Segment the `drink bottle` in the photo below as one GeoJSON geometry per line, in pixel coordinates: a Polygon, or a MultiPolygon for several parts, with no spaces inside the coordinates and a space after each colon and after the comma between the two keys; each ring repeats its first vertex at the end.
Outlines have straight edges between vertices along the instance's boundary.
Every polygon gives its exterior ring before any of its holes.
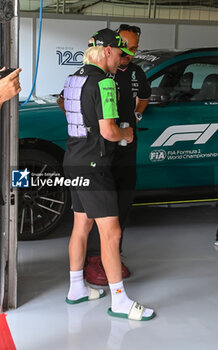
{"type": "MultiPolygon", "coordinates": [[[[119,141],[118,144],[120,146],[127,146],[127,141],[124,139],[123,139],[119,141]]],[[[130,126],[128,122],[124,122],[120,123],[120,128],[125,128],[130,126]]]]}

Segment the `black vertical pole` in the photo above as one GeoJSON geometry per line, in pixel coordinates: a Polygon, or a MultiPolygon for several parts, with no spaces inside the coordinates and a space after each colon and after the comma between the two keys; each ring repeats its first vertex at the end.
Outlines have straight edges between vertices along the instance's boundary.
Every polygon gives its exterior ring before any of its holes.
{"type": "MultiPolygon", "coordinates": [[[[0,269],[0,310],[16,307],[17,299],[16,293],[17,293],[16,287],[17,283],[16,276],[16,243],[15,234],[17,234],[15,226],[12,233],[12,225],[16,220],[16,210],[14,210],[11,199],[14,194],[10,184],[12,161],[15,167],[17,163],[13,160],[18,158],[13,156],[13,152],[17,153],[16,141],[17,133],[14,129],[14,124],[17,129],[17,121],[18,115],[17,111],[18,103],[17,98],[13,98],[12,100],[4,103],[0,112],[0,190],[1,194],[0,198],[1,202],[0,209],[0,259],[1,264],[0,269]]],[[[17,0],[10,1],[8,0],[0,0],[0,65],[3,66],[9,67],[18,60],[11,57],[18,56],[18,51],[12,52],[13,48],[18,46],[13,44],[18,40],[16,36],[14,28],[17,23],[14,26],[14,16],[17,12],[16,8],[17,4],[17,0]]]]}
{"type": "MultiPolygon", "coordinates": [[[[6,223],[7,201],[5,187],[6,151],[7,144],[6,140],[8,135],[7,131],[8,129],[8,124],[9,108],[8,103],[4,103],[0,111],[0,190],[2,199],[0,209],[0,229],[1,235],[0,239],[1,259],[0,281],[1,285],[0,301],[0,305],[1,311],[3,308],[3,304],[5,292],[6,276],[7,261],[6,256],[7,252],[6,251],[7,242],[6,231],[6,223]]],[[[7,53],[7,39],[8,23],[0,23],[0,41],[0,66],[8,66],[9,62],[9,56],[7,53]]]]}

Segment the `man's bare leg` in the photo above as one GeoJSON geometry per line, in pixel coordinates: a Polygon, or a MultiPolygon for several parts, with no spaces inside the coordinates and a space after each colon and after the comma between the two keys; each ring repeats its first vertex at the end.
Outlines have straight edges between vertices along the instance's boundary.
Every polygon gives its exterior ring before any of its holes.
{"type": "Polygon", "coordinates": [[[107,217],[103,218],[99,218],[95,219],[99,230],[101,243],[101,257],[102,261],[109,284],[110,289],[112,298],[112,304],[109,310],[110,315],[118,317],[122,314],[124,318],[127,317],[131,310],[135,313],[139,313],[143,320],[147,320],[154,317],[154,311],[151,309],[145,308],[132,300],[126,294],[122,279],[121,264],[119,248],[120,239],[121,235],[121,229],[119,223],[118,217],[107,217]]]}
{"type": "Polygon", "coordinates": [[[72,232],[69,244],[69,248],[70,270],[73,271],[77,271],[83,269],[85,259],[87,244],[88,236],[93,224],[94,220],[95,219],[90,219],[88,218],[86,213],[74,212],[74,223],[72,232]]]}
{"type": "Polygon", "coordinates": [[[109,283],[116,283],[122,281],[121,263],[120,256],[119,247],[121,235],[121,231],[118,217],[106,217],[100,218],[95,219],[99,230],[101,245],[101,257],[102,261],[109,283]]]}
{"type": "MultiPolygon", "coordinates": [[[[71,304],[78,302],[84,301],[90,296],[90,292],[89,288],[85,285],[83,275],[83,269],[86,252],[87,242],[88,236],[93,224],[94,219],[89,219],[85,213],[74,212],[74,224],[69,244],[70,271],[70,287],[66,301],[71,304]]],[[[99,289],[99,293],[103,296],[104,291],[99,289]]]]}

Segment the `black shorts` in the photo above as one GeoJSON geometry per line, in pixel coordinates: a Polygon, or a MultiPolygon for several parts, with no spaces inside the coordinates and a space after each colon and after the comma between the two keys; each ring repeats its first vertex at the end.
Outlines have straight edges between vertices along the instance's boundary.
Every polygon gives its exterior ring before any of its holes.
{"type": "Polygon", "coordinates": [[[72,209],[76,212],[86,213],[89,218],[95,218],[115,216],[119,215],[117,194],[115,186],[114,180],[110,172],[103,173],[96,173],[85,175],[84,174],[83,179],[90,179],[90,185],[86,187],[81,187],[79,186],[75,187],[71,186],[70,188],[72,204],[72,209]]]}

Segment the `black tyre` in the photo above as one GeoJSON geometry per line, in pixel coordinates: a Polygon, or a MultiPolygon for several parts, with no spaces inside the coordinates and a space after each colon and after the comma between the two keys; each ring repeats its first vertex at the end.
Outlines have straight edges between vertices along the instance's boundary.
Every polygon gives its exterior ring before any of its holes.
{"type": "MultiPolygon", "coordinates": [[[[54,186],[42,185],[41,183],[36,186],[31,186],[27,188],[20,188],[18,192],[18,240],[31,240],[43,238],[56,228],[60,224],[69,208],[69,192],[65,186],[54,186]]],[[[51,155],[39,150],[33,149],[21,149],[19,155],[19,169],[28,169],[30,173],[41,174],[43,173],[50,174],[58,173],[63,176],[62,168],[57,160],[51,155]]],[[[52,177],[54,175],[47,175],[47,179],[52,177]]]]}

